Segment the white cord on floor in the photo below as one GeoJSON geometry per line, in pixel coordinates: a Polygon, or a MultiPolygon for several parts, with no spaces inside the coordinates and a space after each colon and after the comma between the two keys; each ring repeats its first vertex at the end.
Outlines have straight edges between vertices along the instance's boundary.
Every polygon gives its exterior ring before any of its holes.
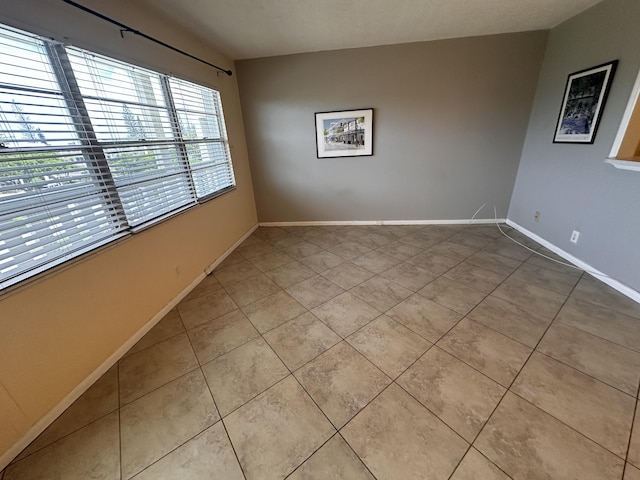
{"type": "MultiPolygon", "coordinates": [[[[503,236],[522,247],[531,252],[544,258],[564,266],[572,268],[580,271],[584,271],[591,274],[598,276],[603,276],[608,277],[607,275],[600,272],[588,271],[569,263],[558,260],[543,254],[525,245],[513,238],[506,234],[502,229],[498,221],[497,214],[497,209],[494,203],[493,207],[494,213],[495,225],[503,236]]],[[[486,201],[473,215],[470,220],[470,225],[480,211],[486,206],[486,201]]]]}

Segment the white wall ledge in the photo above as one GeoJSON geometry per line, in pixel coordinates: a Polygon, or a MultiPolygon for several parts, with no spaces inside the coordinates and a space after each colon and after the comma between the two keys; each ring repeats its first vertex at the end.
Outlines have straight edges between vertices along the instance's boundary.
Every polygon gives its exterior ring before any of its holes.
{"type": "Polygon", "coordinates": [[[640,171],[640,162],[634,161],[621,160],[613,158],[607,158],[604,163],[609,163],[618,169],[629,170],[640,171]]]}

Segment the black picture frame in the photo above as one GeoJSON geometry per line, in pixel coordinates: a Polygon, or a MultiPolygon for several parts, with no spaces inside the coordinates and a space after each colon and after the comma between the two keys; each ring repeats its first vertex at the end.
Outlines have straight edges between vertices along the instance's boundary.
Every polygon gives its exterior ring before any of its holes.
{"type": "Polygon", "coordinates": [[[351,157],[356,156],[373,156],[373,108],[366,109],[334,111],[328,112],[315,112],[316,144],[317,158],[351,157]]]}
{"type": "Polygon", "coordinates": [[[618,62],[618,59],[613,61],[573,73],[568,75],[560,111],[554,135],[553,143],[564,143],[593,144],[618,62]]]}

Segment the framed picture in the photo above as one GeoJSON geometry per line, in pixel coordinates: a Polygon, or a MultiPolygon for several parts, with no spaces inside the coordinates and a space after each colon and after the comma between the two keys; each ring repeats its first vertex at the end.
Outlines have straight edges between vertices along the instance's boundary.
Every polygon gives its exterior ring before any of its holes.
{"type": "Polygon", "coordinates": [[[616,60],[608,63],[570,74],[568,78],[554,138],[554,143],[593,143],[601,116],[618,61],[616,60]]]}
{"type": "Polygon", "coordinates": [[[317,158],[340,157],[372,155],[373,123],[373,109],[361,109],[330,112],[323,112],[315,113],[316,129],[317,158]]]}

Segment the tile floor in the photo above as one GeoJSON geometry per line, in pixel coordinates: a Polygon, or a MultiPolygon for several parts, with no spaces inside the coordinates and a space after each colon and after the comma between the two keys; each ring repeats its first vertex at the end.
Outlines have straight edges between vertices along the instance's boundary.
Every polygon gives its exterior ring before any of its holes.
{"type": "MultiPolygon", "coordinates": [[[[640,381],[640,306],[579,271],[546,260],[503,238],[494,226],[347,226],[323,227],[260,228],[156,326],[35,441],[1,474],[0,480],[37,479],[381,479],[524,480],[547,479],[640,480],[640,415],[637,398],[640,381]]],[[[512,230],[511,234],[534,249],[554,255],[512,230]]]]}

